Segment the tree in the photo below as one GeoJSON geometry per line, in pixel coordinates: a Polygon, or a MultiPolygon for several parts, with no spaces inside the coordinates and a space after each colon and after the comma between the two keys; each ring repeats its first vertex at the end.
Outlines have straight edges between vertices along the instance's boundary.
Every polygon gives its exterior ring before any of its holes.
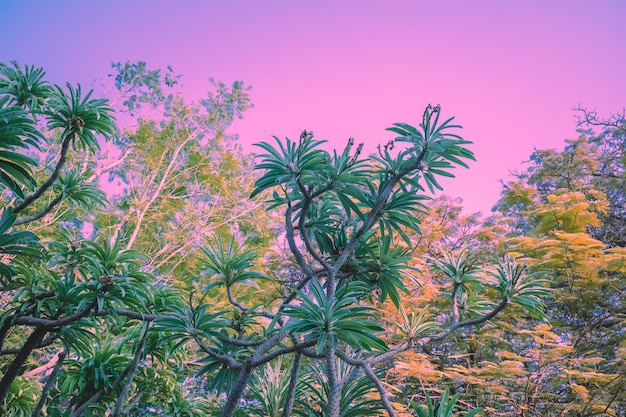
{"type": "Polygon", "coordinates": [[[293,357],[288,386],[279,390],[283,396],[281,416],[299,412],[297,402],[305,397],[295,398],[309,379],[300,375],[317,375],[323,390],[315,395],[323,400],[323,416],[335,417],[346,413],[344,400],[356,382],[364,394],[372,389],[378,393],[382,407],[392,416],[397,415],[377,370],[398,354],[432,341],[444,339],[458,330],[480,325],[492,319],[509,304],[519,304],[535,315],[541,315],[541,296],[545,295],[544,281],[510,259],[500,262],[482,287],[490,288],[497,301],[483,303],[484,310],[463,315],[456,313],[456,299],[471,282],[455,281],[452,287],[453,312],[440,323],[431,323],[426,326],[405,315],[405,337],[386,342],[375,307],[388,300],[398,309],[415,269],[410,266],[408,231],[420,231],[416,214],[426,209],[425,189],[441,189],[437,176],[452,176],[451,170],[455,165],[466,166],[464,160],[473,158],[473,154],[464,147],[469,143],[449,130],[456,128],[451,118],[439,124],[440,108],[428,106],[419,129],[399,122],[388,130],[399,135],[367,160],[360,159],[361,148],[352,139],[341,153],[323,151],[310,132],[303,132],[297,142],[276,139],[276,144],[263,143],[259,145],[263,151],[257,169],[264,170],[251,197],[270,191],[269,207],[283,209],[285,238],[292,260],[274,275],[283,275],[282,296],[269,306],[244,304],[236,295],[255,290],[254,281],[271,279],[251,269],[254,253],[232,241],[218,240],[205,250],[204,261],[213,281],[206,288],[208,299],[224,291],[231,307],[218,312],[211,303],[203,303],[156,321],[158,330],[172,332],[172,338],[185,342],[193,339],[204,355],[202,371],[208,374],[214,388],[228,392],[222,416],[234,415],[254,375],[274,360],[287,355],[293,357]]]}
{"type": "Polygon", "coordinates": [[[211,80],[211,89],[205,98],[195,102],[187,102],[176,88],[180,78],[170,67],[165,71],[148,69],[144,62],[135,63],[113,64],[116,101],[119,113],[127,117],[133,115],[133,121],[120,137],[113,152],[101,156],[99,164],[93,167],[97,178],[120,180],[124,188],[114,198],[114,203],[98,215],[96,222],[98,228],[120,238],[127,248],[136,248],[149,256],[149,266],[157,273],[184,288],[190,285],[189,272],[197,263],[196,259],[207,238],[219,234],[225,237],[236,236],[238,240],[266,244],[274,236],[269,227],[271,222],[264,213],[261,205],[245,198],[252,191],[253,177],[251,159],[243,154],[236,142],[236,136],[226,132],[235,118],[241,118],[246,110],[251,107],[248,87],[238,80],[230,86],[211,80]]]}
{"type": "Polygon", "coordinates": [[[553,278],[554,301],[547,305],[551,326],[527,332],[525,338],[517,335],[507,350],[518,357],[526,358],[525,367],[535,378],[528,380],[525,390],[518,386],[517,391],[526,392],[526,409],[530,414],[555,415],[592,415],[596,414],[619,415],[624,412],[624,336],[623,328],[625,255],[623,235],[624,163],[624,118],[616,117],[601,122],[593,112],[583,111],[585,121],[603,126],[603,132],[597,135],[587,129],[581,130],[579,139],[567,141],[564,150],[536,150],[531,157],[528,169],[507,185],[497,208],[514,219],[510,237],[503,242],[503,250],[514,251],[528,262],[548,272],[553,278]]]}
{"type": "MultiPolygon", "coordinates": [[[[427,191],[440,190],[438,176],[453,176],[451,170],[474,158],[450,118],[440,123],[440,107],[427,107],[418,128],[401,122],[388,129],[397,136],[366,159],[352,139],[342,152],[329,152],[307,131],[299,139],[260,144],[259,174],[252,175],[252,161],[241,153],[226,128],[250,106],[247,88],[238,81],[230,87],[216,82],[204,101],[186,102],[175,90],[179,77],[171,71],[148,70],[144,63],[114,64],[117,101],[93,99],[77,86],[49,86],[42,70],[13,64],[0,66],[0,186],[4,208],[0,216],[0,403],[4,411],[48,416],[159,413],[165,415],[204,415],[219,409],[225,417],[259,408],[274,415],[396,415],[409,410],[410,399],[423,399],[428,409],[415,408],[414,412],[450,412],[460,397],[444,395],[437,385],[469,380],[472,372],[483,372],[514,385],[491,366],[462,370],[457,360],[439,352],[470,348],[481,329],[493,332],[495,316],[509,318],[521,313],[534,318],[545,318],[541,300],[548,292],[546,279],[518,259],[510,257],[489,258],[497,243],[486,244],[474,231],[476,217],[459,219],[459,209],[444,203],[430,206],[427,191]],[[412,391],[405,388],[388,391],[389,375],[403,364],[400,355],[432,357],[440,376],[412,391]],[[136,125],[119,134],[114,123],[112,107],[121,102],[121,117],[135,117],[136,125]],[[98,186],[110,179],[122,181],[120,194],[106,195],[98,186]],[[206,382],[200,387],[190,373],[195,369],[206,382]]],[[[471,415],[478,400],[490,398],[492,386],[460,404],[471,415]]],[[[411,386],[410,376],[404,375],[401,386],[411,386]]]]}
{"type": "MultiPolygon", "coordinates": [[[[167,287],[156,283],[154,277],[140,270],[144,256],[134,250],[121,248],[117,241],[104,238],[91,242],[66,225],[46,223],[46,229],[34,226],[49,217],[58,218],[53,211],[70,209],[77,205],[103,204],[106,200],[104,193],[73,164],[76,156],[72,150],[89,155],[97,151],[102,140],[111,139],[117,132],[111,109],[105,100],[91,98],[92,92],[83,95],[80,86],[51,86],[44,79],[44,70],[12,64],[0,66],[0,182],[5,205],[0,218],[0,295],[2,302],[0,313],[0,404],[5,412],[29,412],[38,416],[48,407],[48,416],[67,412],[77,416],[103,408],[102,398],[125,400],[140,362],[148,352],[155,354],[164,346],[147,346],[148,324],[156,315],[178,304],[178,295],[167,287]],[[74,380],[63,369],[71,368],[78,363],[87,373],[74,380]],[[108,334],[92,346],[95,329],[101,329],[108,334]],[[116,356],[109,355],[105,362],[95,360],[116,346],[116,356]],[[32,171],[39,156],[48,159],[37,172],[32,171]],[[127,344],[120,344],[121,328],[125,329],[127,344]],[[36,379],[50,371],[42,386],[36,379]],[[52,156],[43,150],[48,147],[56,149],[52,156]],[[25,392],[32,397],[24,404],[25,392]],[[143,328],[142,332],[131,333],[136,328],[143,328]]],[[[116,405],[113,415],[120,415],[116,405]]]]}

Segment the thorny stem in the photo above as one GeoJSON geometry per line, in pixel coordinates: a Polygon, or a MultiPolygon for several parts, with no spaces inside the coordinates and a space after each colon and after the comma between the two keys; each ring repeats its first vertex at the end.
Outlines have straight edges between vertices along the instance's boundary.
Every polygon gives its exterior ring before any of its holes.
{"type": "Polygon", "coordinates": [[[302,354],[298,351],[296,351],[290,374],[290,380],[286,398],[281,415],[281,417],[291,417],[293,408],[298,380],[298,376],[300,367],[301,358],[302,354]]]}

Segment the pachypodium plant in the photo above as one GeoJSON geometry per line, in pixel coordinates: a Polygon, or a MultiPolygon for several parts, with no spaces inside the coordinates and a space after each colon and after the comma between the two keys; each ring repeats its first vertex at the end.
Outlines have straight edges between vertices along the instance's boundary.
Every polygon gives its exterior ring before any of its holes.
{"type": "MultiPolygon", "coordinates": [[[[268,210],[281,210],[284,221],[284,235],[289,254],[287,273],[277,301],[263,305],[250,303],[259,287],[250,282],[270,279],[249,273],[254,255],[245,248],[233,249],[234,242],[218,241],[205,252],[204,260],[211,281],[207,287],[209,298],[220,291],[231,307],[223,310],[206,303],[155,321],[157,330],[171,332],[171,337],[195,341],[204,356],[202,360],[209,381],[222,381],[216,387],[227,393],[221,416],[232,417],[238,408],[250,406],[255,401],[244,396],[249,384],[257,384],[252,391],[256,396],[260,391],[259,378],[278,357],[292,356],[291,366],[285,369],[289,383],[280,390],[281,416],[306,415],[302,410],[307,398],[320,405],[320,412],[327,417],[339,417],[352,407],[350,415],[367,415],[366,409],[372,409],[371,394],[378,392],[379,406],[391,416],[398,415],[378,371],[396,355],[432,340],[445,338],[455,331],[489,321],[508,304],[525,300],[528,307],[539,307],[534,297],[542,290],[526,290],[533,277],[520,270],[519,277],[489,278],[480,285],[499,295],[497,302],[487,303],[488,309],[465,319],[457,312],[438,324],[428,320],[426,315],[404,314],[400,330],[406,338],[386,340],[377,307],[388,300],[401,310],[403,295],[410,296],[407,283],[416,280],[411,264],[411,236],[420,231],[419,214],[426,210],[430,192],[442,189],[438,177],[454,177],[451,171],[457,166],[464,167],[475,157],[467,147],[470,143],[455,133],[457,126],[451,117],[440,123],[440,107],[427,106],[419,128],[399,122],[387,129],[398,136],[379,148],[377,155],[361,158],[362,147],[350,139],[342,153],[326,151],[311,132],[303,131],[297,141],[275,139],[275,144],[261,143],[258,168],[262,172],[251,197],[269,197],[268,210]],[[357,381],[361,398],[346,406],[345,399],[357,381]],[[312,373],[318,373],[321,386],[310,382],[312,373]],[[364,404],[359,414],[358,404],[364,404]]],[[[469,287],[478,282],[469,263],[455,280],[453,298],[470,292],[469,287]]]]}
{"type": "Polygon", "coordinates": [[[92,91],[84,94],[80,87],[67,84],[65,88],[48,84],[43,69],[0,64],[0,248],[0,415],[91,415],[108,409],[114,417],[120,415],[133,391],[133,381],[148,352],[158,356],[166,347],[150,340],[149,323],[158,313],[176,306],[179,294],[156,282],[156,277],[141,270],[146,257],[133,249],[121,247],[118,240],[102,237],[94,241],[84,238],[76,222],[58,223],[57,211],[74,212],[75,206],[92,207],[106,204],[107,198],[96,182],[89,179],[88,161],[99,148],[117,133],[113,112],[105,99],[92,99],[92,91]]]}

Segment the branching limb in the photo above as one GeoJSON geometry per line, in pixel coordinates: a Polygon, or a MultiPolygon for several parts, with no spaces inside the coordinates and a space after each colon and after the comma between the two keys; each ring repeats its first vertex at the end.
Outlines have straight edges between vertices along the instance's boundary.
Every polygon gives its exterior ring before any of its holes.
{"type": "Polygon", "coordinates": [[[298,376],[300,368],[301,358],[302,354],[298,351],[296,351],[290,374],[290,380],[286,397],[285,403],[283,409],[281,413],[281,417],[291,417],[293,408],[298,380],[298,376]]]}
{"type": "Polygon", "coordinates": [[[607,118],[603,118],[599,117],[597,110],[591,110],[580,105],[573,108],[573,110],[583,114],[576,117],[577,121],[577,126],[593,126],[612,127],[617,128],[626,122],[626,109],[622,109],[621,113],[613,114],[607,118]]]}
{"type": "Polygon", "coordinates": [[[222,417],[233,417],[239,401],[242,396],[252,373],[251,358],[248,358],[241,368],[239,375],[233,387],[229,393],[222,411],[222,417]]]}
{"type": "Polygon", "coordinates": [[[114,410],[111,417],[119,417],[122,411],[123,405],[130,391],[133,379],[144,351],[145,345],[147,338],[150,324],[146,323],[144,326],[143,333],[137,347],[126,378],[126,381],[119,396],[114,410]]]}
{"type": "Polygon", "coordinates": [[[48,203],[46,207],[38,213],[34,215],[25,217],[19,219],[14,222],[14,226],[17,226],[29,223],[30,222],[38,220],[42,218],[52,211],[52,209],[58,205],[62,201],[64,197],[63,192],[56,197],[48,203]]]}
{"type": "Polygon", "coordinates": [[[315,345],[316,341],[309,341],[304,343],[282,348],[270,353],[263,357],[256,359],[252,362],[253,367],[257,367],[271,361],[280,356],[295,352],[299,352],[307,348],[309,348],[315,345]]]}
{"type": "Polygon", "coordinates": [[[14,323],[19,325],[36,326],[43,327],[48,329],[65,326],[89,315],[96,305],[98,301],[94,300],[83,310],[61,319],[47,319],[35,317],[19,317],[15,319],[14,323]]]}
{"type": "Polygon", "coordinates": [[[350,365],[357,367],[363,370],[363,371],[374,384],[378,391],[381,398],[381,402],[391,417],[398,417],[389,399],[389,396],[387,392],[379,378],[377,377],[370,364],[367,360],[360,360],[351,358],[338,350],[337,356],[342,360],[350,365]]]}
{"type": "Polygon", "coordinates": [[[287,209],[285,214],[286,234],[287,241],[290,249],[296,261],[302,270],[309,279],[310,279],[316,276],[308,264],[305,260],[296,243],[295,238],[295,229],[294,229],[292,216],[295,211],[295,205],[287,209]]]}
{"type": "Polygon", "coordinates": [[[385,204],[392,193],[396,185],[406,176],[412,172],[421,168],[425,156],[428,148],[425,146],[420,153],[413,164],[409,165],[403,170],[395,174],[387,183],[384,188],[379,194],[375,202],[361,226],[350,238],[342,253],[333,266],[334,275],[340,270],[356,248],[360,239],[365,233],[369,231],[380,218],[383,213],[383,209],[385,204]]]}
{"type": "MultiPolygon", "coordinates": [[[[235,298],[232,293],[231,286],[227,285],[226,288],[227,296],[230,304],[244,312],[249,312],[247,311],[251,310],[242,303],[235,298]]],[[[266,311],[261,310],[261,311],[257,312],[262,316],[270,319],[274,319],[274,315],[266,311]]]]}
{"type": "MultiPolygon", "coordinates": [[[[304,243],[308,253],[318,262],[322,265],[327,272],[331,272],[331,266],[315,249],[306,231],[306,217],[310,206],[313,201],[313,198],[309,193],[305,186],[302,182],[300,178],[298,178],[297,183],[298,187],[304,196],[303,202],[298,225],[298,229],[300,233],[300,236],[304,243]]],[[[316,192],[316,197],[328,191],[332,188],[332,184],[329,184],[316,192]]]]}
{"type": "Polygon", "coordinates": [[[73,133],[65,136],[63,140],[59,159],[51,176],[43,183],[39,189],[29,196],[13,210],[16,214],[22,211],[43,195],[54,183],[58,178],[67,160],[67,156],[71,142],[72,142],[75,136],[73,133]]]}
{"type": "Polygon", "coordinates": [[[144,217],[152,205],[160,196],[169,178],[169,176],[175,165],[179,155],[182,150],[190,141],[195,139],[199,135],[199,130],[195,130],[175,148],[170,161],[163,174],[156,189],[143,208],[143,209],[137,212],[137,222],[129,240],[126,245],[126,249],[130,249],[133,245],[140,231],[144,217]]]}
{"type": "Polygon", "coordinates": [[[242,369],[243,365],[242,363],[237,361],[233,358],[227,355],[221,355],[216,353],[208,346],[203,343],[199,336],[195,335],[194,334],[193,338],[196,343],[200,348],[201,350],[214,359],[226,365],[230,368],[235,370],[242,369]]]}
{"type": "Polygon", "coordinates": [[[15,358],[5,372],[0,382],[0,404],[5,401],[11,385],[15,379],[19,374],[22,367],[32,352],[39,344],[45,335],[47,331],[46,327],[38,326],[31,333],[15,358]]]}
{"type": "MultiPolygon", "coordinates": [[[[43,340],[39,345],[34,348],[38,349],[52,345],[60,336],[59,334],[55,334],[43,340]]],[[[10,354],[18,354],[20,349],[14,348],[13,349],[9,348],[1,351],[0,356],[10,354]]]]}
{"type": "MultiPolygon", "coordinates": [[[[415,344],[411,342],[407,342],[401,344],[390,350],[382,354],[365,359],[361,360],[368,363],[372,367],[388,361],[392,359],[400,353],[415,347],[415,344]]],[[[345,386],[356,379],[361,377],[362,372],[363,372],[361,368],[357,367],[341,379],[340,384],[341,387],[345,386]]]]}
{"type": "Polygon", "coordinates": [[[340,384],[338,380],[337,368],[335,359],[336,351],[332,346],[327,348],[325,357],[326,373],[328,388],[328,392],[327,415],[332,416],[339,416],[340,404],[342,389],[343,388],[340,384]]]}
{"type": "Polygon", "coordinates": [[[508,299],[504,297],[498,305],[489,313],[477,318],[460,322],[454,323],[447,329],[446,333],[449,334],[454,331],[460,328],[472,326],[481,324],[493,318],[505,308],[508,303],[508,299]]]}
{"type": "Polygon", "coordinates": [[[452,321],[454,324],[458,323],[460,319],[458,303],[457,294],[460,284],[459,284],[455,282],[453,286],[452,293],[451,292],[452,306],[452,321]]]}
{"type": "Polygon", "coordinates": [[[61,369],[65,358],[67,354],[66,350],[62,350],[62,351],[58,353],[55,365],[51,374],[50,374],[42,391],[41,397],[33,413],[32,417],[39,417],[44,406],[46,402],[50,391],[56,381],[57,376],[61,369]]]}

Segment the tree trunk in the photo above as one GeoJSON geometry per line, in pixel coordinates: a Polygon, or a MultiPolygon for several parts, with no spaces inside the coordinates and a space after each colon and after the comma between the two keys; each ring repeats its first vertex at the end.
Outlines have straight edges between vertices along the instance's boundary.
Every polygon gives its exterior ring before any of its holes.
{"type": "Polygon", "coordinates": [[[55,382],[58,375],[61,369],[65,358],[67,353],[64,349],[58,354],[56,363],[51,374],[50,374],[42,391],[41,397],[33,413],[32,417],[39,417],[44,406],[46,402],[50,391],[55,382]]]}
{"type": "Polygon", "coordinates": [[[243,365],[241,371],[235,384],[229,393],[225,404],[222,411],[222,417],[233,417],[238,403],[242,396],[252,373],[252,365],[251,367],[252,358],[249,358],[243,365]]]}
{"type": "Polygon", "coordinates": [[[340,417],[340,412],[341,386],[339,386],[337,374],[334,349],[329,347],[326,354],[326,371],[328,382],[328,399],[326,417],[340,417]]]}
{"type": "Polygon", "coordinates": [[[15,378],[19,375],[21,369],[33,350],[38,346],[47,332],[47,328],[39,326],[35,328],[7,370],[0,382],[0,403],[4,402],[8,393],[10,387],[15,378]]]}
{"type": "Polygon", "coordinates": [[[282,410],[281,417],[291,417],[292,412],[295,399],[296,388],[297,388],[298,377],[301,359],[301,353],[296,351],[290,375],[290,381],[287,395],[285,403],[282,410]]]}

